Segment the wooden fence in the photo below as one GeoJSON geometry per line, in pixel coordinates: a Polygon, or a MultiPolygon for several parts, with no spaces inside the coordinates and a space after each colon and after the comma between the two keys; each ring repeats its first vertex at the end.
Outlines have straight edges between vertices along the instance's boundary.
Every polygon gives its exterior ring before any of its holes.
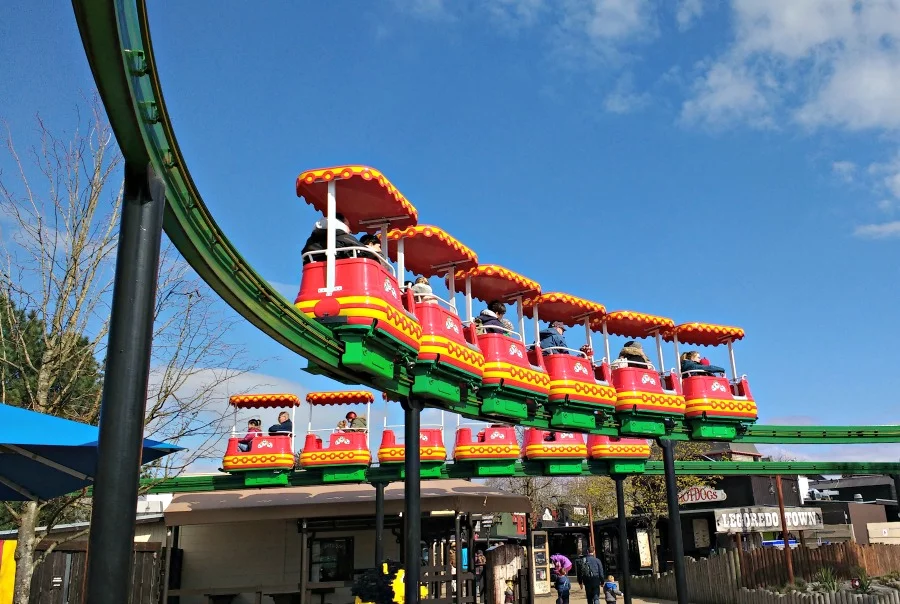
{"type": "MultiPolygon", "coordinates": [[[[783,550],[767,549],[745,552],[729,551],[708,559],[699,560],[687,559],[686,571],[689,599],[693,604],[786,604],[803,603],[840,604],[852,602],[862,604],[900,604],[900,592],[865,596],[847,593],[827,594],[798,594],[784,595],[748,588],[779,587],[787,582],[783,550]]],[[[864,568],[869,576],[876,577],[900,570],[900,546],[886,545],[861,546],[853,543],[843,543],[814,549],[798,548],[793,551],[795,577],[809,581],[821,567],[832,567],[840,577],[849,578],[856,567],[864,568]]],[[[634,595],[676,600],[674,574],[666,573],[657,578],[649,577],[633,577],[630,584],[634,595]]]]}

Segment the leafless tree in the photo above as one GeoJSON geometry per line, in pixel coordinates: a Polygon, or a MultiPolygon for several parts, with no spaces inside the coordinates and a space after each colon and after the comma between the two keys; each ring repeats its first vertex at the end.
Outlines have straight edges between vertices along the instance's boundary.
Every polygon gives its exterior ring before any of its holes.
{"type": "MultiPolygon", "coordinates": [[[[85,104],[91,108],[87,120],[79,113],[75,132],[59,136],[37,118],[38,142],[22,157],[7,126],[6,148],[11,172],[0,174],[0,327],[3,338],[0,356],[1,395],[6,403],[96,425],[99,417],[110,301],[122,198],[122,159],[96,96],[85,104]]],[[[212,452],[221,437],[228,381],[255,369],[242,346],[230,343],[226,337],[238,319],[220,303],[170,246],[163,254],[155,313],[153,357],[145,420],[146,436],[190,447],[188,451],[162,459],[153,470],[155,476],[171,476],[212,452]]],[[[85,518],[90,502],[79,493],[45,502],[31,501],[21,504],[5,504],[4,514],[18,529],[14,604],[28,604],[33,570],[59,543],[36,550],[60,519],[85,518]]],[[[86,531],[67,535],[66,541],[83,536],[86,531]]]]}

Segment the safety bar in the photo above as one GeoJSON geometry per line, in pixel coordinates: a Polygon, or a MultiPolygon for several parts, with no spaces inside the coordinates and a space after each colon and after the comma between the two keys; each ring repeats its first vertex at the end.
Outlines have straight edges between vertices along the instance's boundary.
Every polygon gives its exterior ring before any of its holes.
{"type": "MultiPolygon", "coordinates": [[[[487,334],[499,333],[508,337],[513,337],[519,341],[523,341],[521,334],[517,331],[500,326],[490,325],[491,326],[482,327],[486,330],[492,330],[484,332],[487,334]]],[[[466,326],[474,323],[474,321],[467,321],[462,324],[466,326]]],[[[481,336],[485,334],[477,334],[481,336]]]]}
{"type": "Polygon", "coordinates": [[[454,312],[458,317],[458,312],[454,305],[449,301],[442,298],[432,293],[423,294],[417,293],[413,291],[414,300],[418,303],[419,302],[426,303],[426,300],[431,299],[436,300],[439,304],[441,303],[454,312]]]}
{"type": "MultiPolygon", "coordinates": [[[[396,268],[391,264],[382,256],[377,252],[365,246],[351,246],[345,247],[337,248],[336,253],[353,252],[352,258],[367,258],[359,255],[357,252],[364,252],[370,256],[376,256],[383,266],[390,270],[391,274],[396,278],[396,268]]],[[[315,250],[302,254],[301,259],[309,258],[312,262],[316,256],[325,256],[327,259],[327,250],[315,250]]]]}
{"type": "MultiPolygon", "coordinates": [[[[575,353],[575,356],[581,356],[585,358],[588,358],[587,354],[583,351],[561,346],[553,346],[545,349],[541,349],[543,353],[548,353],[548,351],[561,350],[570,352],[575,353]]],[[[553,352],[548,354],[554,354],[553,352]]],[[[537,346],[537,344],[534,345],[537,346]]]]}

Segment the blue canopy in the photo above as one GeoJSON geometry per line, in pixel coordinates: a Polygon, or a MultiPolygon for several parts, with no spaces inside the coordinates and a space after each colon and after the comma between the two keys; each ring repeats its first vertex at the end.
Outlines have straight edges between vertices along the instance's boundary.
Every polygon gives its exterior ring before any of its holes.
{"type": "MultiPolygon", "coordinates": [[[[89,425],[0,403],[0,501],[23,501],[36,499],[45,500],[70,493],[92,485],[97,465],[99,428],[89,425]]],[[[173,445],[144,439],[141,463],[145,464],[183,449],[173,445]]]]}

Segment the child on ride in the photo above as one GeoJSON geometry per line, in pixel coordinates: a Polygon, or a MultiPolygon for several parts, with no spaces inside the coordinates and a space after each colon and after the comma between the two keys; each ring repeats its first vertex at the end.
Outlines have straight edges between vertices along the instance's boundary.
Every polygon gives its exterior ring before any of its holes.
{"type": "Polygon", "coordinates": [[[416,302],[428,304],[438,304],[437,298],[433,295],[433,291],[428,281],[428,279],[423,276],[418,276],[412,287],[414,298],[416,302]]]}
{"type": "Polygon", "coordinates": [[[255,438],[262,435],[261,427],[261,420],[256,418],[252,418],[248,421],[247,432],[245,435],[238,443],[238,449],[242,452],[249,452],[251,447],[252,441],[255,438]]]}
{"type": "Polygon", "coordinates": [[[709,364],[709,362],[703,363],[699,351],[688,351],[681,355],[680,363],[681,371],[683,377],[701,376],[717,376],[717,374],[725,375],[725,369],[720,367],[709,364]]]}

